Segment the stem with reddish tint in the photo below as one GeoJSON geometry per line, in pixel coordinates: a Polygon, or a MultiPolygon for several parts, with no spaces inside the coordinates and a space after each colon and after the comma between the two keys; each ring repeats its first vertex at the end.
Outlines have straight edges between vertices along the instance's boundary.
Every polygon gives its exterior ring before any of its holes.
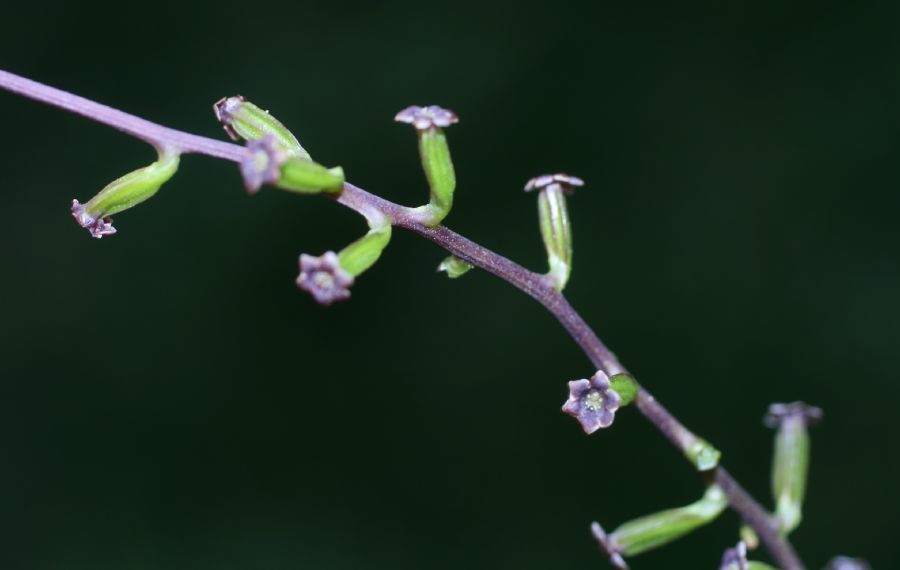
{"type": "MultiPolygon", "coordinates": [[[[358,211],[378,210],[390,217],[394,225],[418,233],[463,260],[503,279],[535,299],[556,317],[595,366],[610,375],[627,371],[624,367],[568,302],[562,294],[555,290],[546,276],[535,273],[481,246],[443,226],[427,227],[421,224],[412,209],[385,200],[347,182],[336,202],[358,211]]],[[[239,163],[246,155],[245,147],[171,129],[107,106],[8,72],[0,70],[0,88],[68,111],[109,126],[158,147],[173,147],[184,153],[202,154],[239,163]]],[[[756,533],[771,556],[783,570],[806,570],[791,544],[778,533],[777,523],[741,485],[720,465],[711,474],[728,498],[729,504],[756,533]]],[[[641,385],[636,398],[636,404],[641,413],[680,451],[684,452],[697,437],[682,424],[641,385]]]]}

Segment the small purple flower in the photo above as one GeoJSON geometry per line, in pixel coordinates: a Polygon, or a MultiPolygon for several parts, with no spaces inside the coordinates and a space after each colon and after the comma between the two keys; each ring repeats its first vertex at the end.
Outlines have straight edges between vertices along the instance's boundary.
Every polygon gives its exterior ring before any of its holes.
{"type": "Polygon", "coordinates": [[[236,110],[246,99],[242,96],[239,95],[231,97],[224,97],[218,101],[212,106],[217,120],[222,124],[224,129],[230,138],[236,141],[240,139],[239,134],[234,129],[231,124],[233,121],[233,115],[236,110]]]}
{"type": "Polygon", "coordinates": [[[395,121],[411,124],[418,130],[425,130],[438,127],[447,127],[458,122],[458,118],[456,114],[451,111],[435,105],[425,107],[415,106],[411,106],[399,112],[395,117],[395,121]]]}
{"type": "Polygon", "coordinates": [[[326,306],[338,301],[345,300],[350,297],[349,287],[354,283],[354,277],[341,267],[336,253],[329,251],[319,257],[302,254],[299,259],[300,273],[296,281],[298,287],[310,293],[318,303],[326,306]]]}
{"type": "Polygon", "coordinates": [[[764,419],[764,423],[767,427],[774,428],[779,426],[787,419],[801,418],[806,425],[812,425],[819,422],[823,417],[823,412],[821,408],[811,406],[801,401],[790,403],[779,403],[771,404],[764,419]]]}
{"type": "Polygon", "coordinates": [[[589,380],[581,379],[569,382],[569,398],[562,407],[562,411],[578,420],[587,434],[591,434],[599,429],[608,427],[613,423],[615,414],[621,403],[621,396],[611,388],[610,381],[607,375],[602,371],[598,370],[589,380]]]}
{"type": "Polygon", "coordinates": [[[260,138],[248,141],[247,145],[248,153],[247,157],[242,160],[240,167],[245,187],[248,193],[255,194],[263,184],[272,184],[279,180],[281,173],[281,166],[287,158],[284,151],[280,149],[274,136],[268,134],[260,138]]]}
{"type": "Polygon", "coordinates": [[[622,556],[617,546],[612,539],[611,540],[598,522],[591,523],[591,533],[601,548],[607,556],[611,564],[618,570],[628,570],[628,566],[622,556]]]}
{"type": "Polygon", "coordinates": [[[748,570],[747,549],[746,544],[741,540],[734,548],[728,549],[724,552],[719,570],[748,570]]]}
{"type": "Polygon", "coordinates": [[[524,190],[528,192],[547,189],[548,190],[557,188],[562,190],[567,194],[572,194],[576,188],[584,186],[584,181],[577,177],[563,173],[556,173],[558,174],[543,175],[533,178],[526,183],[524,190]]]}
{"type": "Polygon", "coordinates": [[[72,215],[80,226],[89,230],[92,237],[99,239],[106,235],[114,235],[117,231],[112,224],[112,219],[109,217],[96,217],[89,214],[84,205],[80,204],[77,200],[73,200],[71,208],[72,215]]]}

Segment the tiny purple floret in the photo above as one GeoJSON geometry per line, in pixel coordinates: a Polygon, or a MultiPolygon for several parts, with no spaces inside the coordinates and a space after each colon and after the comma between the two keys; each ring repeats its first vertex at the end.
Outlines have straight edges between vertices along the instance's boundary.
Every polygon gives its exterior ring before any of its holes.
{"type": "Polygon", "coordinates": [[[240,168],[246,191],[251,194],[258,192],[262,185],[276,183],[279,179],[281,166],[287,158],[284,152],[278,145],[273,135],[267,134],[261,138],[247,141],[248,156],[241,161],[240,168]]]}
{"type": "Polygon", "coordinates": [[[79,203],[78,200],[72,200],[71,212],[73,216],[78,224],[82,227],[88,229],[92,237],[99,239],[106,235],[114,235],[117,231],[112,224],[112,219],[109,217],[96,217],[88,214],[85,206],[79,203]]]}
{"type": "Polygon", "coordinates": [[[728,549],[724,552],[719,570],[748,570],[747,549],[746,545],[742,540],[733,548],[728,549]]]}
{"type": "Polygon", "coordinates": [[[560,189],[568,194],[572,194],[576,188],[584,186],[584,181],[580,178],[563,173],[543,175],[531,179],[526,184],[524,188],[525,192],[556,189],[560,189]]]}
{"type": "Polygon", "coordinates": [[[799,418],[807,425],[813,425],[819,422],[823,417],[823,413],[822,409],[817,407],[808,405],[803,402],[798,401],[790,403],[779,403],[771,404],[764,419],[764,423],[767,427],[774,428],[780,426],[785,420],[799,418]]]}
{"type": "Polygon", "coordinates": [[[296,281],[298,287],[310,293],[318,303],[326,306],[338,301],[347,300],[350,296],[349,288],[354,282],[354,277],[341,267],[337,254],[330,251],[318,257],[302,254],[299,259],[300,273],[296,281]]]}
{"type": "Polygon", "coordinates": [[[243,96],[238,95],[230,97],[224,97],[218,101],[213,106],[213,110],[218,121],[222,124],[224,129],[230,138],[236,141],[240,139],[239,134],[234,129],[231,124],[233,121],[233,114],[238,106],[246,100],[243,96]]]}
{"type": "Polygon", "coordinates": [[[399,112],[395,117],[395,121],[411,124],[419,131],[440,127],[447,127],[458,122],[458,116],[451,111],[435,105],[425,107],[417,106],[411,106],[399,112]]]}
{"type": "Polygon", "coordinates": [[[611,388],[610,381],[607,375],[602,371],[598,370],[589,380],[585,379],[574,380],[569,382],[569,398],[561,408],[565,413],[577,419],[586,433],[591,434],[599,429],[608,427],[613,423],[615,414],[621,403],[621,396],[611,388]]]}
{"type": "Polygon", "coordinates": [[[611,564],[618,570],[627,570],[629,568],[615,544],[613,540],[609,538],[600,524],[596,522],[592,522],[591,527],[591,532],[594,538],[608,558],[611,564]]]}

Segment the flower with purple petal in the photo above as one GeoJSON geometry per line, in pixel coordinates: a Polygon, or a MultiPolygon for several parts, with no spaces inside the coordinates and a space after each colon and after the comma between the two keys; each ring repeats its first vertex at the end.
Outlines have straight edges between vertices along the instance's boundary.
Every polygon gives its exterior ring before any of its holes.
{"type": "Polygon", "coordinates": [[[71,208],[72,215],[80,226],[89,230],[92,237],[99,239],[106,235],[114,235],[117,231],[112,224],[112,219],[109,217],[97,217],[90,215],[84,205],[80,204],[77,200],[73,200],[71,208]]]}
{"type": "Polygon", "coordinates": [[[246,191],[251,194],[257,193],[263,184],[271,184],[277,182],[281,175],[281,166],[287,158],[284,152],[279,146],[273,135],[268,134],[260,138],[248,141],[247,145],[248,155],[239,163],[246,191]]]}
{"type": "Polygon", "coordinates": [[[803,420],[806,425],[812,425],[818,423],[823,417],[823,413],[822,409],[817,407],[808,405],[803,402],[798,401],[790,403],[779,403],[771,404],[765,417],[764,422],[766,426],[772,428],[777,427],[783,423],[786,419],[795,418],[799,418],[803,420]]]}
{"type": "Polygon", "coordinates": [[[742,540],[733,548],[728,549],[724,552],[719,570],[748,570],[747,549],[746,545],[742,540]]]}
{"type": "Polygon", "coordinates": [[[245,97],[238,95],[230,97],[223,97],[212,106],[217,120],[222,124],[224,129],[230,138],[235,141],[239,140],[240,136],[235,130],[232,125],[234,119],[233,115],[238,107],[245,102],[245,97]]]}
{"type": "Polygon", "coordinates": [[[411,124],[418,130],[424,130],[441,127],[447,127],[458,122],[458,118],[456,114],[451,111],[435,105],[425,107],[417,106],[411,106],[399,112],[395,117],[395,121],[411,124]]]}
{"type": "Polygon", "coordinates": [[[587,434],[591,434],[599,429],[608,427],[613,423],[615,414],[621,403],[621,396],[612,389],[608,376],[602,371],[598,370],[589,380],[581,379],[569,382],[569,398],[562,407],[562,411],[578,420],[587,434]]]}
{"type": "Polygon", "coordinates": [[[524,190],[527,192],[544,190],[559,189],[563,190],[567,194],[572,194],[576,188],[584,186],[584,181],[577,177],[563,173],[556,173],[558,174],[543,175],[533,178],[526,183],[524,190]]]}
{"type": "Polygon", "coordinates": [[[300,273],[296,281],[298,287],[310,293],[318,303],[326,306],[338,301],[345,300],[350,297],[349,287],[353,284],[354,278],[340,265],[338,256],[332,250],[319,257],[302,254],[299,259],[300,273]]]}

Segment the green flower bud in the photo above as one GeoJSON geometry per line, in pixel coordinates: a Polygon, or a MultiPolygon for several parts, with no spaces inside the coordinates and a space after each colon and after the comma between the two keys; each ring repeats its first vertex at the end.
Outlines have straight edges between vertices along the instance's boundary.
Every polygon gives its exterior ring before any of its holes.
{"type": "Polygon", "coordinates": [[[632,403],[637,395],[638,385],[636,381],[629,375],[621,372],[610,377],[611,388],[620,395],[621,399],[620,406],[624,407],[632,403]]]}
{"type": "Polygon", "coordinates": [[[721,453],[709,443],[701,438],[696,438],[687,448],[685,452],[685,456],[695,467],[699,471],[708,471],[717,467],[721,457],[721,453]]]}
{"type": "Polygon", "coordinates": [[[473,268],[473,266],[453,255],[450,255],[443,260],[438,266],[437,271],[441,272],[445,272],[450,279],[455,279],[463,275],[473,268]]]}
{"type": "Polygon", "coordinates": [[[623,558],[636,555],[669,543],[714,520],[729,504],[723,491],[716,485],[711,485],[702,498],[696,502],[683,507],[666,510],[627,522],[608,535],[597,522],[592,523],[592,534],[617,568],[627,568],[623,558]]]}
{"type": "Polygon", "coordinates": [[[807,425],[821,419],[823,410],[798,402],[788,404],[772,404],[764,422],[770,427],[777,428],[772,470],[772,491],[776,506],[775,516],[779,520],[781,533],[785,535],[792,531],[800,524],[802,517],[802,505],[805,494],[809,459],[809,438],[807,425]]]}
{"type": "Polygon", "coordinates": [[[310,160],[310,155],[305,151],[296,138],[285,126],[266,111],[247,101],[241,95],[221,99],[213,105],[213,109],[217,119],[222,123],[225,130],[233,140],[243,139],[247,141],[260,139],[267,135],[272,135],[281,151],[290,156],[310,160]]]}
{"type": "Polygon", "coordinates": [[[317,163],[305,159],[291,158],[284,162],[281,167],[281,175],[275,186],[283,189],[301,193],[317,193],[322,192],[333,193],[338,192],[342,189],[345,179],[344,172],[341,167],[327,168],[317,163]]]}
{"type": "Polygon", "coordinates": [[[525,192],[538,191],[538,208],[540,229],[547,253],[549,267],[548,276],[557,290],[562,291],[568,280],[571,272],[573,251],[572,237],[566,201],[566,194],[571,194],[576,187],[583,186],[584,182],[579,178],[561,173],[540,176],[530,180],[525,187],[525,192]]]}
{"type": "Polygon", "coordinates": [[[420,107],[412,106],[399,112],[395,117],[396,121],[412,124],[416,128],[419,139],[419,149],[422,166],[430,187],[430,201],[428,205],[415,209],[423,224],[430,227],[438,225],[449,213],[453,204],[453,196],[456,185],[455,173],[446,137],[442,129],[458,122],[458,117],[450,111],[437,106],[420,107]]]}
{"type": "Polygon", "coordinates": [[[179,154],[175,150],[167,148],[157,148],[158,160],[146,167],[136,170],[117,179],[109,184],[88,202],[82,205],[77,200],[73,200],[71,210],[73,216],[80,225],[89,230],[93,237],[98,238],[116,233],[109,216],[130,208],[150,198],[158,191],[162,184],[169,180],[176,173],[179,163],[179,154]]]}
{"type": "Polygon", "coordinates": [[[755,530],[748,525],[742,524],[739,531],[740,540],[745,543],[748,550],[755,550],[759,545],[759,538],[755,530]]]}

